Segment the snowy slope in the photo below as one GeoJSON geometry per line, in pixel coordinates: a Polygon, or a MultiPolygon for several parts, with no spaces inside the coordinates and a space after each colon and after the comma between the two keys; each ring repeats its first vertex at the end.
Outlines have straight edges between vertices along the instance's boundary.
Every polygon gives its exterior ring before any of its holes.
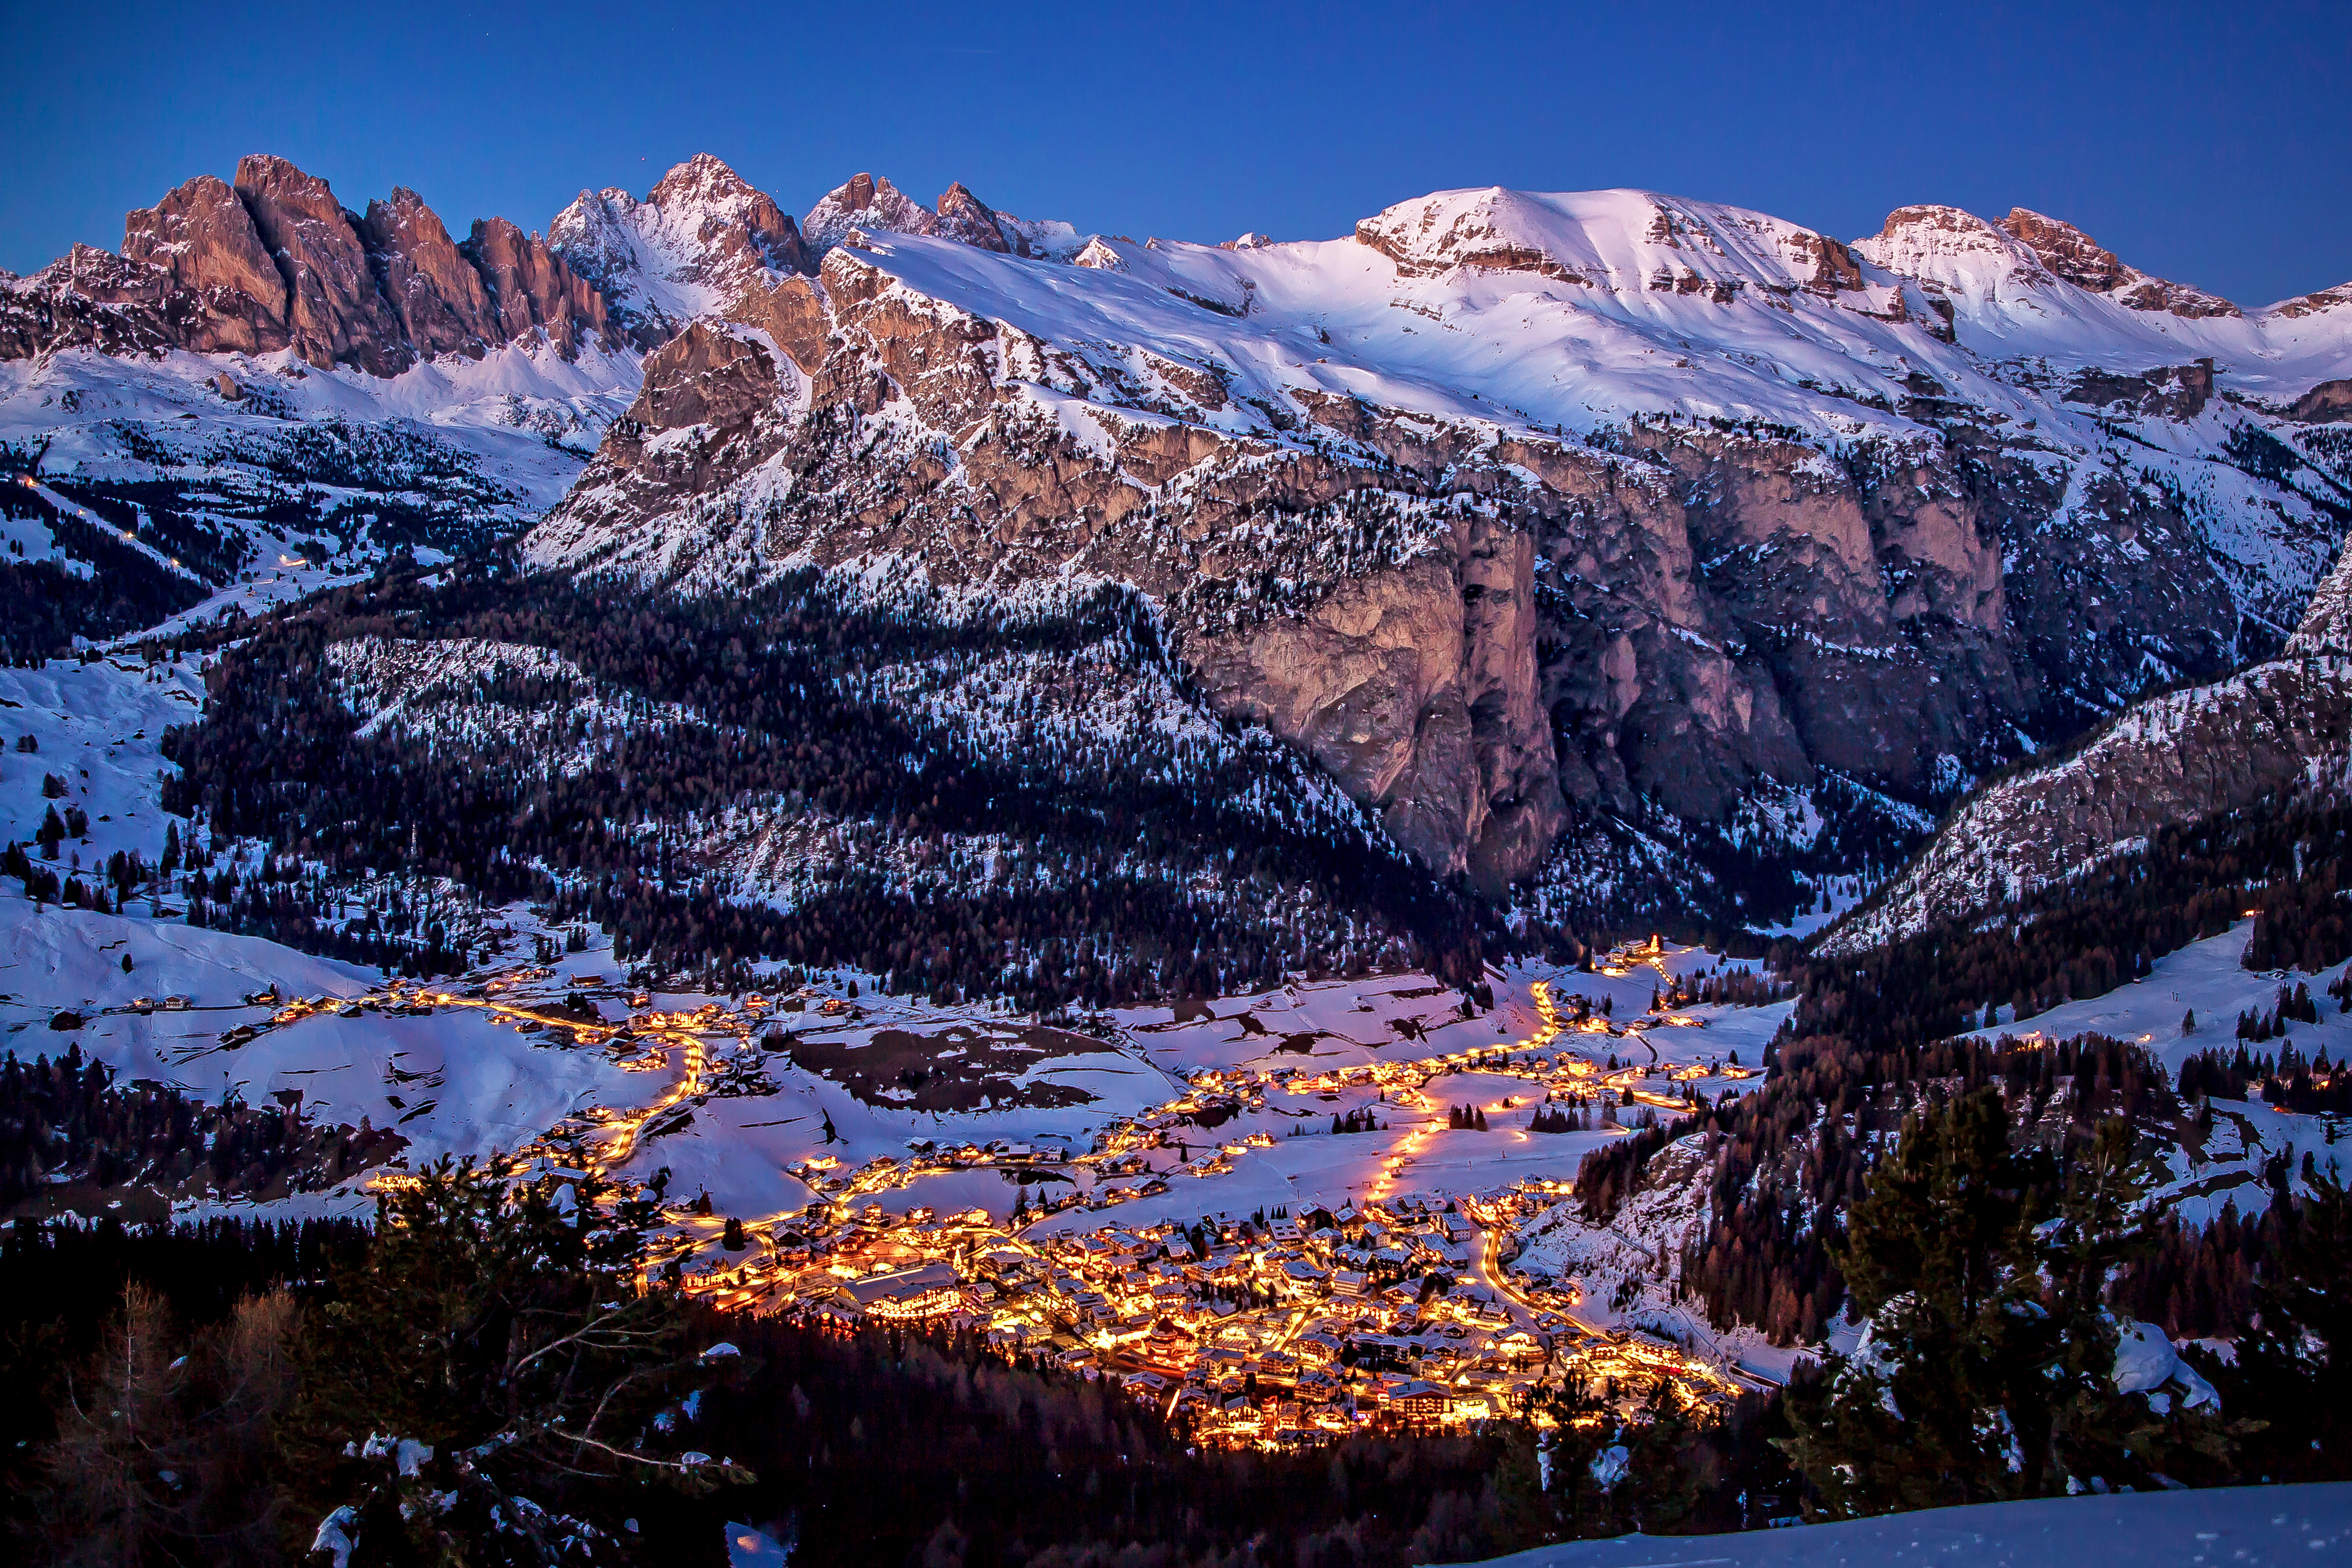
{"type": "MultiPolygon", "coordinates": [[[[1896,210],[1879,235],[1855,242],[1854,250],[1874,264],[1916,279],[1951,302],[1958,339],[1984,361],[2066,368],[2118,363],[2135,353],[2150,364],[2184,363],[2200,356],[2213,357],[2222,384],[2254,396],[2284,402],[2316,384],[2352,373],[2347,355],[2347,333],[2352,333],[2352,301],[2308,296],[2248,313],[2232,307],[2206,315],[2135,307],[2124,301],[2149,282],[2127,268],[2117,268],[2117,287],[2103,290],[2083,288],[2061,277],[2034,247],[2001,227],[1957,208],[1921,205],[1896,210]]],[[[2185,289],[2188,309],[2201,312],[2227,303],[2185,289]]]]}
{"type": "MultiPolygon", "coordinates": [[[[85,580],[101,572],[149,581],[150,604],[173,607],[172,627],[252,613],[406,549],[452,554],[530,521],[563,496],[606,425],[634,397],[639,371],[633,352],[583,352],[568,360],[544,341],[494,348],[478,361],[456,355],[423,362],[392,378],[305,364],[286,350],[268,354],[167,353],[154,359],[77,349],[0,363],[0,446],[9,473],[31,464],[49,489],[38,492],[62,513],[121,533],[120,551],[91,562],[89,546],[39,517],[8,517],[0,568],[49,560],[85,580]]],[[[121,636],[140,628],[117,617],[72,628],[121,636]]]]}
{"type": "MultiPolygon", "coordinates": [[[[1098,241],[1094,256],[1118,263],[1066,269],[906,234],[879,240],[870,258],[920,294],[948,300],[1071,351],[1132,343],[1225,367],[1265,395],[1302,387],[1442,416],[1584,431],[1642,411],[1761,418],[1838,436],[1912,424],[1864,400],[1895,403],[1916,391],[1908,378],[1926,372],[1955,397],[2012,418],[2051,417],[2052,400],[1990,368],[2017,355],[2137,368],[2213,353],[2221,383],[2285,395],[2352,372],[2352,311],[2190,321],[2122,309],[2036,268],[2029,303],[2003,312],[2008,270],[1985,284],[1931,253],[1883,246],[1885,265],[1767,215],[1634,191],[1536,195],[1496,190],[1440,193],[1367,218],[1353,238],[1227,248],[1172,242],[1098,241]],[[1915,270],[1983,309],[1981,334],[1964,317],[1948,342],[1915,270]],[[1824,247],[1844,258],[1821,284],[1824,247]]],[[[2063,413],[2055,439],[2094,442],[2098,427],[2085,414],[2063,413]]]]}
{"type": "Polygon", "coordinates": [[[1965,1563],[1970,1568],[2070,1568],[2087,1563],[2132,1563],[2137,1568],[2190,1568],[2200,1564],[2314,1565],[2352,1553],[2352,1482],[2264,1488],[2237,1488],[2103,1498],[2083,1497],[1935,1510],[1862,1521],[1727,1535],[1622,1538],[1553,1545],[1489,1561],[1518,1568],[1889,1568],[1965,1563]]]}
{"type": "Polygon", "coordinates": [[[2283,656],[2217,681],[2160,695],[2134,706],[2067,756],[1996,784],[1966,802],[1874,904],[1830,933],[1821,946],[1825,953],[1858,953],[1976,909],[2014,900],[2142,847],[2163,826],[2250,805],[2284,791],[2341,789],[2352,763],[2352,666],[2344,656],[2347,597],[2352,599],[2352,555],[2347,555],[2323,583],[2283,656]]]}
{"type": "Polygon", "coordinates": [[[374,377],[345,367],[328,371],[295,361],[286,352],[262,355],[170,353],[152,360],[73,350],[37,359],[0,362],[0,439],[27,449],[47,442],[42,471],[110,479],[157,477],[151,442],[181,466],[332,420],[357,426],[390,423],[438,442],[492,482],[514,490],[519,507],[541,510],[562,497],[604,425],[635,395],[638,367],[634,354],[585,353],[569,361],[543,345],[506,345],[476,361],[458,356],[421,363],[392,378],[374,377]]]}
{"type": "Polygon", "coordinates": [[[87,864],[99,865],[117,850],[136,851],[152,863],[163,853],[167,820],[160,805],[161,743],[167,728],[193,721],[204,710],[202,673],[187,661],[149,667],[136,659],[113,656],[87,665],[59,659],[34,668],[0,668],[0,842],[31,843],[49,805],[41,784],[53,773],[68,787],[58,805],[79,805],[90,823],[89,837],[68,851],[87,864]],[[27,738],[37,750],[18,749],[27,738]]]}

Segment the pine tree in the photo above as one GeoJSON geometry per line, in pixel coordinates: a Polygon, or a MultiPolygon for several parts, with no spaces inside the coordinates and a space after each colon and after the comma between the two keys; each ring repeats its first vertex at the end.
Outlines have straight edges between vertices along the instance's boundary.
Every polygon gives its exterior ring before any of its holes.
{"type": "Polygon", "coordinates": [[[2261,1471],[2281,1481],[2342,1480],[2352,1465],[2352,1195],[2333,1173],[2315,1169],[2305,1176],[2310,1194],[2287,1209],[2280,1256],[2260,1284],[2256,1321],[2238,1342],[2238,1374],[2227,1386],[2244,1391],[2246,1407],[2262,1411],[2273,1426],[2253,1443],[2261,1471]]]}
{"type": "Polygon", "coordinates": [[[2105,1295],[2120,1266],[2147,1247],[2146,1197],[2151,1179],[2128,1121],[2109,1118],[2063,1167],[2043,1150],[2012,1151],[2008,1112],[1998,1090],[1989,1087],[1907,1118],[1895,1151],[1874,1170],[1836,1253],[1866,1332],[1864,1345],[1788,1398],[1792,1436],[1781,1443],[1835,1517],[2045,1495],[2094,1485],[2157,1487],[2162,1475],[2212,1482],[2231,1478],[2234,1447],[2248,1430],[2210,1409],[2188,1410],[2115,1389],[2118,1331],[2105,1295]]]}
{"type": "Polygon", "coordinates": [[[376,1238],[362,1266],[341,1277],[319,1332],[310,1338],[289,1445],[304,1500],[372,1561],[556,1563],[575,1542],[607,1543],[593,1559],[624,1556],[621,1525],[648,1486],[703,1490],[741,1472],[685,1462],[664,1448],[651,1417],[703,1374],[684,1349],[685,1307],[671,1291],[640,1285],[646,1245],[660,1219],[651,1200],[622,1199],[597,1179],[516,1181],[510,1168],[443,1159],[379,1199],[376,1238]],[[429,1457],[399,1447],[400,1440],[429,1447],[429,1457]]]}

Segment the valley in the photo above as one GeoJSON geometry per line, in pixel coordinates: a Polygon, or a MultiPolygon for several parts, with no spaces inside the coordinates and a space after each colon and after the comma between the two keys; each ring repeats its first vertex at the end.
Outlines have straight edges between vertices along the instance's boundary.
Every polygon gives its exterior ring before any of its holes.
{"type": "MultiPolygon", "coordinates": [[[[116,1442],[54,1380],[104,1375],[165,1426],[211,1388],[321,1563],[459,1514],[536,1568],[666,1550],[969,1568],[1367,1568],[1559,1542],[2345,1475],[2342,1140],[2352,1113],[2351,291],[2328,287],[2255,309],[2139,269],[2055,216],[1908,205],[1852,241],[1755,210],[1649,191],[1441,190],[1395,202],[1328,239],[1142,240],[998,211],[959,181],[929,205],[861,172],[796,216],[708,153],[632,191],[584,190],[536,231],[491,216],[457,234],[406,186],[355,208],[282,157],[192,178],[0,295],[0,1245],[80,1292],[11,1305],[0,1375],[26,1381],[0,1464],[29,1511],[106,1472],[57,1456],[116,1442]]],[[[124,1494],[220,1513],[238,1481],[132,1456],[124,1494]]]]}

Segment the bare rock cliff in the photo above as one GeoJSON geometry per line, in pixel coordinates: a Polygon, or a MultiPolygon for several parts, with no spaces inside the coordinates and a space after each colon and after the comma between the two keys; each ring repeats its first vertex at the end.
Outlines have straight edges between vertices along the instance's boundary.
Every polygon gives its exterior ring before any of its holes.
{"type": "Polygon", "coordinates": [[[359,226],[360,238],[373,265],[376,282],[409,345],[424,358],[458,352],[478,357],[489,344],[505,341],[479,272],[465,258],[439,219],[414,191],[395,187],[389,201],[371,201],[359,226]]]}
{"type": "Polygon", "coordinates": [[[454,353],[473,357],[543,331],[564,355],[614,340],[602,295],[571,272],[542,241],[499,217],[476,223],[472,238],[461,246],[416,193],[401,187],[358,216],[341,206],[326,182],[278,157],[253,155],[239,162],[235,184],[206,174],[182,184],[154,206],[128,213],[121,255],[82,247],[0,295],[0,357],[21,358],[76,346],[108,353],[268,353],[289,349],[317,366],[348,365],[375,375],[394,375],[424,359],[454,353]]]}
{"type": "Polygon", "coordinates": [[[2053,683],[2141,657],[2127,637],[2104,656],[2068,637],[2070,672],[2042,668],[2013,635],[2019,618],[2063,613],[2018,602],[2002,563],[2007,504],[1989,465],[1951,449],[1899,462],[1830,463],[1816,447],[1767,434],[1636,421],[1615,448],[1415,417],[1349,398],[1300,397],[1312,441],[1213,428],[1207,417],[1234,406],[1225,375],[1167,358],[1087,363],[1013,327],[918,293],[867,259],[854,237],[829,252],[819,274],[747,295],[730,327],[698,327],[649,363],[647,393],[530,547],[545,563],[719,587],[806,561],[830,566],[891,557],[938,583],[1009,590],[1073,572],[1132,583],[1163,605],[1181,654],[1221,711],[1261,722],[1309,753],[1431,868],[1495,889],[1538,868],[1573,806],[1633,815],[1654,805],[1695,819],[1722,819],[1761,784],[1810,785],[1825,767],[1927,794],[1948,762],[2052,699],[2053,683]],[[1100,440],[1079,439],[1036,388],[1085,390],[1100,440]]]}
{"type": "Polygon", "coordinates": [[[415,360],[390,304],[378,288],[354,219],[335,199],[327,183],[275,156],[251,155],[239,162],[234,184],[285,280],[289,325],[296,352],[317,365],[349,363],[377,375],[394,374],[415,360]]]}
{"type": "Polygon", "coordinates": [[[198,315],[181,345],[201,353],[222,350],[258,353],[282,348],[288,343],[284,280],[236,191],[216,177],[205,174],[176,187],[155,207],[128,213],[121,255],[125,261],[155,267],[198,303],[198,315]]]}

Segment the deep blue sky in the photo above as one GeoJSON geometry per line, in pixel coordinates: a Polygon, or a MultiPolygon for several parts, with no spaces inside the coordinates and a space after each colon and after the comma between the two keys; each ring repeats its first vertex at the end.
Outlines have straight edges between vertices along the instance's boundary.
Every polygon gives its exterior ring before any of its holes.
{"type": "Polygon", "coordinates": [[[667,165],[698,150],[718,153],[794,214],[858,169],[876,171],[927,201],[957,177],[999,208],[1099,230],[1214,240],[1254,227],[1284,238],[1335,237],[1384,205],[1433,189],[1497,184],[1542,190],[1632,184],[1751,206],[1846,237],[1874,232],[1893,205],[1940,201],[1996,217],[2018,204],[2074,221],[2137,266],[2254,304],[2352,279],[2351,5],[1163,5],[1121,3],[1005,8],[869,4],[483,7],[403,5],[39,6],[8,0],[0,266],[31,271],[77,240],[118,246],[122,214],[198,172],[227,175],[240,153],[271,150],[328,178],[347,206],[410,184],[456,229],[492,211],[538,229],[583,185],[646,190],[667,165]]]}

